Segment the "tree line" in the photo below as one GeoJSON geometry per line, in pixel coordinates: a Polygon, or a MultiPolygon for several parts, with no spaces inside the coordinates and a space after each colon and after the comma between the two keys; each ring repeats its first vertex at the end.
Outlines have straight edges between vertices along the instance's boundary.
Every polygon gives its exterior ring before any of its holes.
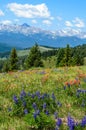
{"type": "Polygon", "coordinates": [[[11,50],[10,55],[7,59],[2,61],[1,59],[0,64],[0,71],[3,72],[13,71],[15,70],[28,69],[32,67],[45,67],[43,62],[43,58],[44,59],[46,63],[47,57],[50,61],[53,55],[54,57],[55,55],[55,63],[56,67],[64,66],[68,66],[83,65],[84,63],[84,57],[86,57],[86,45],[79,46],[72,48],[71,48],[69,44],[64,48],[60,48],[47,51],[46,51],[42,53],[40,51],[38,44],[35,44],[30,50],[29,54],[27,55],[29,56],[18,57],[16,49],[14,48],[11,50]]]}

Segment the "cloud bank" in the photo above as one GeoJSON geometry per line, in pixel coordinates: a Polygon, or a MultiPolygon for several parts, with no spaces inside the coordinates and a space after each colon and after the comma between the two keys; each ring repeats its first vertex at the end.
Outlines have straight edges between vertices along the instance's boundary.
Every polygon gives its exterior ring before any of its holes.
{"type": "Polygon", "coordinates": [[[36,5],[28,4],[23,4],[13,3],[9,3],[7,6],[8,9],[14,13],[17,17],[30,18],[46,18],[50,17],[50,13],[48,9],[48,8],[45,3],[40,4],[36,5]]]}

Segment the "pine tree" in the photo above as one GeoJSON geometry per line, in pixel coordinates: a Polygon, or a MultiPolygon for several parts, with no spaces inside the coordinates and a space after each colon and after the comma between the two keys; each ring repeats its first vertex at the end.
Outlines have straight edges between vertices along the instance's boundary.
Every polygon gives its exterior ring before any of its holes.
{"type": "Polygon", "coordinates": [[[64,65],[68,66],[72,63],[70,61],[71,59],[71,49],[68,43],[67,46],[65,49],[64,58],[63,59],[64,65]]]}
{"type": "Polygon", "coordinates": [[[35,67],[42,67],[43,65],[43,63],[41,59],[41,53],[39,49],[38,44],[35,44],[30,50],[29,54],[26,60],[26,68],[35,67]]]}
{"type": "Polygon", "coordinates": [[[64,53],[64,49],[62,48],[61,47],[58,51],[57,55],[56,66],[59,66],[57,67],[62,66],[63,66],[62,59],[63,61],[64,53]]]}
{"type": "Polygon", "coordinates": [[[13,48],[10,55],[10,61],[9,59],[10,63],[10,70],[17,70],[18,68],[18,63],[17,65],[18,59],[17,53],[15,48],[13,48]]]}

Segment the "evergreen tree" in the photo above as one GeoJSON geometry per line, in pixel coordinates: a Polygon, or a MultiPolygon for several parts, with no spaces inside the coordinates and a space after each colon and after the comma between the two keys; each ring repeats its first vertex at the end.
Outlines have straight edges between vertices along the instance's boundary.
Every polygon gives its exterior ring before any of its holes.
{"type": "Polygon", "coordinates": [[[10,61],[9,59],[10,63],[10,70],[14,70],[18,69],[18,66],[17,61],[18,63],[18,58],[17,53],[15,48],[13,48],[10,55],[10,61]]]}
{"type": "Polygon", "coordinates": [[[43,63],[41,59],[41,53],[37,44],[35,44],[30,50],[29,54],[26,60],[26,68],[35,67],[42,67],[43,65],[43,63]]]}
{"type": "Polygon", "coordinates": [[[68,43],[67,46],[65,49],[64,58],[63,59],[64,65],[68,66],[71,65],[71,61],[70,63],[71,59],[71,49],[68,43]]]}
{"type": "Polygon", "coordinates": [[[84,63],[84,58],[79,54],[81,53],[76,53],[75,56],[76,65],[83,65],[84,63]]]}
{"type": "Polygon", "coordinates": [[[57,55],[56,66],[63,66],[64,64],[62,62],[64,55],[64,49],[62,48],[61,47],[58,51],[57,55]]]}

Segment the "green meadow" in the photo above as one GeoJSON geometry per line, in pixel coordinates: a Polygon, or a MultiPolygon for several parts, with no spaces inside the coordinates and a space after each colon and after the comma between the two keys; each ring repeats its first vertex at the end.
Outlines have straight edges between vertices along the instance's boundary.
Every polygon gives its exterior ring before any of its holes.
{"type": "MultiPolygon", "coordinates": [[[[68,125],[68,117],[69,115],[74,119],[75,123],[80,124],[75,126],[74,125],[74,130],[86,130],[86,124],[85,124],[82,129],[81,123],[82,119],[86,116],[86,66],[79,66],[75,67],[70,67],[54,68],[50,68],[44,69],[46,68],[35,68],[23,71],[11,72],[11,71],[7,73],[0,73],[0,130],[37,130],[35,129],[44,130],[52,130],[56,129],[61,130],[73,130],[68,125]],[[20,94],[26,104],[22,105],[22,101],[20,101],[20,94]],[[34,116],[34,112],[39,109],[39,114],[34,116]],[[58,119],[61,119],[61,124],[56,123],[58,119]],[[57,116],[55,119],[54,114],[56,112],[57,112],[57,116]],[[36,104],[35,108],[34,108],[33,104],[36,104]],[[45,96],[43,99],[43,94],[45,94],[45,96]],[[46,104],[44,108],[43,104],[46,104]],[[26,112],[24,111],[27,110],[26,112]]],[[[84,122],[86,123],[86,119],[84,122]]]]}

